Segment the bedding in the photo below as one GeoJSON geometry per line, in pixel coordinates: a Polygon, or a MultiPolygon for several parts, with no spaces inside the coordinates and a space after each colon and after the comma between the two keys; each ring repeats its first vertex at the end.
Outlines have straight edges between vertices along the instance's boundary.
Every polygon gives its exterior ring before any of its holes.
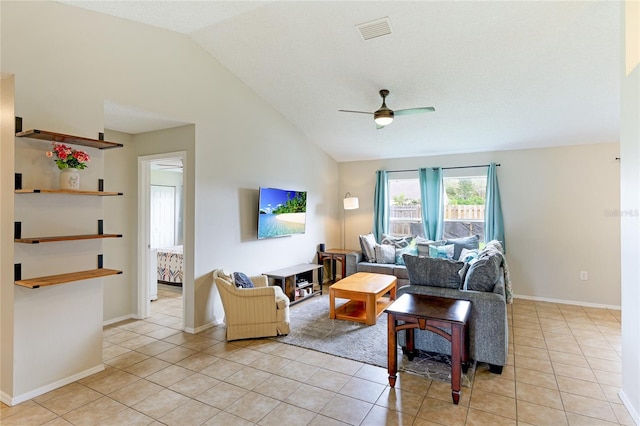
{"type": "Polygon", "coordinates": [[[183,245],[178,246],[157,248],[157,280],[162,283],[177,284],[181,285],[183,281],[183,245]]]}

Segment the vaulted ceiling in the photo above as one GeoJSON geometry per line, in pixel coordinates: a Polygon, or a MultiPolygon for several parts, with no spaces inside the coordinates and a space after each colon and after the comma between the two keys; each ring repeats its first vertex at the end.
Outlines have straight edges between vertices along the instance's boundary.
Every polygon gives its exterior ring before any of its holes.
{"type": "MultiPolygon", "coordinates": [[[[619,141],[621,46],[621,2],[607,1],[259,1],[68,1],[64,3],[187,34],[337,161],[348,161],[619,141]],[[377,130],[372,115],[338,112],[342,109],[374,112],[381,106],[380,89],[388,89],[387,107],[394,109],[433,106],[436,112],[395,117],[394,123],[377,130]],[[357,25],[386,18],[391,33],[365,40],[357,25]]],[[[119,116],[116,107],[109,114],[119,116]]]]}

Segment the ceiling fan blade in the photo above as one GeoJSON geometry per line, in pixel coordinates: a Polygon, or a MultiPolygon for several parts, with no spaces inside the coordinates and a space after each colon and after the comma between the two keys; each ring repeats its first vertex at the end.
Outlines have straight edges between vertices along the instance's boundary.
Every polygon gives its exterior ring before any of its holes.
{"type": "Polygon", "coordinates": [[[378,130],[383,129],[387,126],[378,125],[380,124],[375,123],[377,131],[378,130]]]}
{"type": "Polygon", "coordinates": [[[369,114],[371,115],[375,113],[371,112],[360,111],[346,110],[339,110],[339,112],[347,112],[354,113],[369,114]]]}
{"type": "Polygon", "coordinates": [[[396,110],[394,112],[395,115],[406,115],[422,113],[430,112],[434,112],[436,108],[432,107],[418,107],[420,108],[415,108],[396,110]]]}

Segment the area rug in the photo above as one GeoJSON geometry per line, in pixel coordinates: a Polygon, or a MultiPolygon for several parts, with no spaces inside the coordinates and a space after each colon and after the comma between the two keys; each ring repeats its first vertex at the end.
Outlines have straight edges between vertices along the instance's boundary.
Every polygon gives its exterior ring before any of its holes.
{"type": "MultiPolygon", "coordinates": [[[[371,326],[350,321],[329,318],[329,299],[327,294],[320,296],[316,296],[290,307],[291,331],[289,335],[272,338],[279,342],[309,349],[381,367],[387,368],[387,315],[383,314],[378,317],[376,325],[371,326]]],[[[408,361],[407,357],[402,354],[402,350],[398,347],[398,370],[422,376],[432,380],[450,382],[451,356],[420,351],[413,361],[408,361]]],[[[462,380],[462,386],[470,387],[475,371],[475,362],[472,362],[462,380]]],[[[339,306],[346,301],[338,298],[335,305],[339,306]]]]}

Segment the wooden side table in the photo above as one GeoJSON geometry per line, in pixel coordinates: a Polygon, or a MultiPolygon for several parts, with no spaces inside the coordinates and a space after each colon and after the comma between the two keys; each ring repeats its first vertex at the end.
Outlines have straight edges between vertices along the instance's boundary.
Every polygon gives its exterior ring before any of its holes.
{"type": "Polygon", "coordinates": [[[318,252],[318,264],[324,265],[324,261],[328,259],[331,263],[332,277],[332,283],[336,281],[336,261],[341,262],[341,278],[346,278],[346,255],[354,252],[357,250],[349,249],[329,249],[327,250],[318,252]]]}
{"type": "Polygon", "coordinates": [[[451,383],[453,404],[458,404],[460,395],[462,368],[466,371],[468,360],[468,320],[471,309],[471,302],[467,301],[433,296],[405,293],[384,310],[388,315],[388,363],[389,383],[391,387],[395,387],[397,368],[397,332],[405,330],[407,343],[406,352],[410,361],[415,357],[414,332],[415,328],[431,331],[441,336],[451,342],[451,383]]]}

